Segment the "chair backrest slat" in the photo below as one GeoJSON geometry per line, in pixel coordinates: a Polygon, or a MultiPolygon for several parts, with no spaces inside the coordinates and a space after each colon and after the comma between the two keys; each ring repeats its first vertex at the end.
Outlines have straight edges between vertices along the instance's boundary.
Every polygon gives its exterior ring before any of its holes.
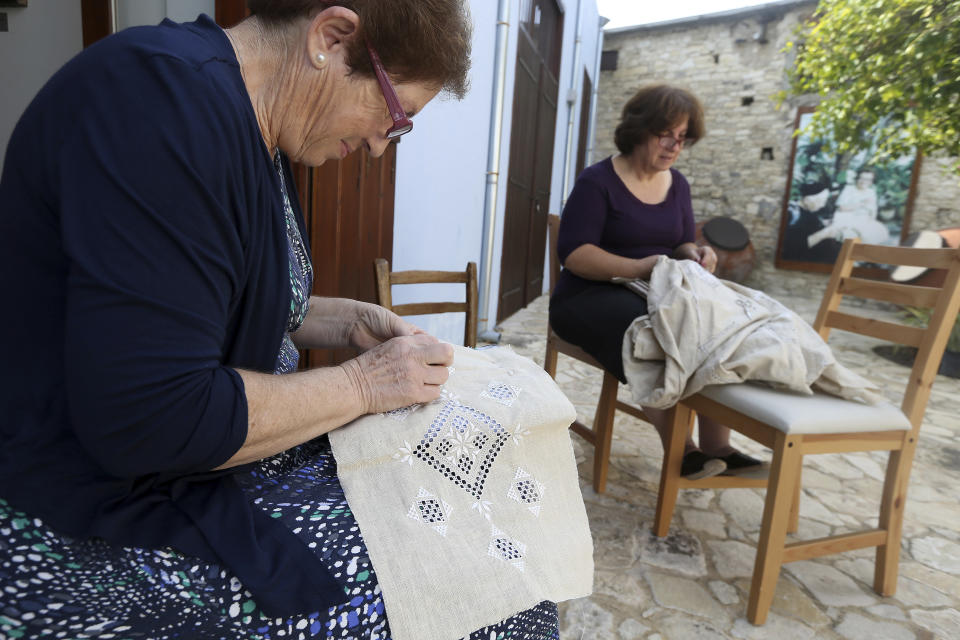
{"type": "Polygon", "coordinates": [[[408,270],[410,271],[397,271],[391,272],[391,283],[395,285],[408,284],[441,283],[467,283],[467,272],[432,271],[408,270]]]}
{"type": "Polygon", "coordinates": [[[957,250],[949,248],[937,249],[928,249],[908,247],[898,247],[883,245],[857,244],[853,247],[852,260],[900,266],[917,266],[938,269],[949,269],[957,259],[957,250]]]}
{"type": "Polygon", "coordinates": [[[560,216],[556,214],[548,214],[548,246],[550,265],[550,276],[549,291],[551,295],[558,281],[560,272],[560,267],[557,250],[560,216]]]}
{"type": "Polygon", "coordinates": [[[478,325],[478,287],[476,262],[469,262],[464,271],[434,271],[424,270],[390,271],[389,261],[379,258],[374,261],[377,300],[380,305],[402,316],[420,315],[453,312],[464,312],[465,316],[463,345],[470,347],[476,347],[478,325]],[[392,305],[392,285],[439,284],[443,283],[466,284],[465,300],[461,302],[427,302],[392,305]]]}
{"type": "Polygon", "coordinates": [[[838,311],[829,311],[826,318],[825,326],[893,342],[908,346],[919,347],[926,332],[923,328],[905,325],[838,311]]]}
{"type": "Polygon", "coordinates": [[[399,315],[403,316],[455,312],[467,312],[467,304],[464,302],[426,302],[424,303],[411,303],[396,305],[393,306],[392,310],[399,315]]]}
{"type": "Polygon", "coordinates": [[[879,281],[853,277],[841,278],[839,289],[841,294],[904,305],[928,308],[935,306],[941,293],[939,288],[879,281]]]}

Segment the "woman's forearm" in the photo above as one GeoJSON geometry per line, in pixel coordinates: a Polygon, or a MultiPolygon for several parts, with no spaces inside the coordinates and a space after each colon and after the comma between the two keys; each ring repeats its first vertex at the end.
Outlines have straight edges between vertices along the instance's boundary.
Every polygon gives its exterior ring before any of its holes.
{"type": "Polygon", "coordinates": [[[619,277],[647,279],[656,263],[658,256],[650,256],[640,259],[627,258],[613,254],[592,244],[585,244],[578,247],[568,255],[564,263],[564,268],[581,277],[589,280],[608,281],[612,278],[619,277]]]}
{"type": "Polygon", "coordinates": [[[291,337],[297,347],[302,349],[317,348],[342,348],[354,346],[350,342],[350,332],[359,314],[359,302],[349,299],[311,296],[307,315],[302,325],[291,337]]]}
{"type": "Polygon", "coordinates": [[[317,437],[349,422],[363,414],[362,399],[348,369],[341,365],[282,375],[278,375],[242,370],[237,370],[244,384],[248,411],[248,430],[243,446],[218,468],[227,468],[265,458],[317,437]]]}

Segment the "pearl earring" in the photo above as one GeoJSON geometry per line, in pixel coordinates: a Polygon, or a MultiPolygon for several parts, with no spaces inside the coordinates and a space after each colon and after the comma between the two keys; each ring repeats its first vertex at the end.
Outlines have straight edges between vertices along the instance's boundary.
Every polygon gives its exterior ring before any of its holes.
{"type": "Polygon", "coordinates": [[[319,65],[323,65],[325,62],[326,58],[324,54],[322,53],[317,53],[316,56],[316,61],[319,65]]]}

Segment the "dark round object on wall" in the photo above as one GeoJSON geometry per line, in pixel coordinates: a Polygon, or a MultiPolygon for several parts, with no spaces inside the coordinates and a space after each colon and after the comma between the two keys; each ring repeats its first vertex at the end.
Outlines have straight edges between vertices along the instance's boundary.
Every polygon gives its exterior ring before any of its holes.
{"type": "Polygon", "coordinates": [[[750,242],[749,233],[742,223],[732,218],[726,217],[715,217],[706,222],[703,227],[703,234],[707,241],[716,249],[722,249],[728,251],[739,251],[747,247],[750,242]]]}

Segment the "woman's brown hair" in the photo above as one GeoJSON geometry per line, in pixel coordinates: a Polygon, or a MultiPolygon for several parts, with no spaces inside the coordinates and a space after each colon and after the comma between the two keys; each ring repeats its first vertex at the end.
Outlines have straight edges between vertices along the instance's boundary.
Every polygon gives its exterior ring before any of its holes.
{"type": "Polygon", "coordinates": [[[663,84],[642,87],[625,105],[622,112],[621,121],[615,130],[614,141],[619,151],[625,155],[629,155],[637,145],[644,143],[649,137],[659,135],[668,130],[686,117],[688,119],[685,146],[691,146],[705,134],[703,109],[698,99],[691,93],[683,89],[663,84]]]}
{"type": "Polygon", "coordinates": [[[366,76],[375,76],[366,47],[367,41],[376,50],[389,74],[402,82],[424,82],[462,100],[468,88],[467,73],[470,65],[471,23],[463,0],[247,0],[247,7],[266,25],[282,27],[301,18],[309,18],[327,7],[340,6],[354,11],[359,17],[358,32],[347,44],[347,62],[352,70],[366,76]]]}

